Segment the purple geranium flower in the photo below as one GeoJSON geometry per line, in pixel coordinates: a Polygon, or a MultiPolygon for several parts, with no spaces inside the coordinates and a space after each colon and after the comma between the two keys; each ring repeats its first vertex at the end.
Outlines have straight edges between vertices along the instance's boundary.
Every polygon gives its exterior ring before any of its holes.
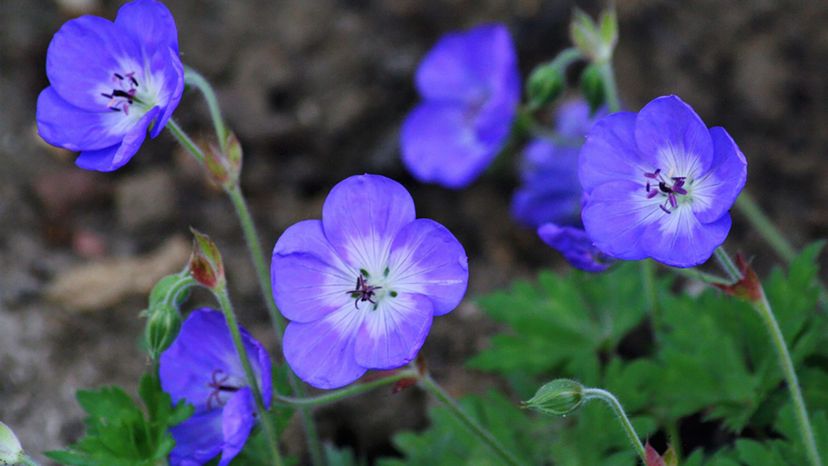
{"type": "Polygon", "coordinates": [[[608,257],[595,248],[582,227],[581,218],[581,207],[584,201],[583,189],[578,178],[578,167],[579,153],[585,136],[595,121],[608,113],[602,107],[592,116],[588,105],[584,100],[578,99],[563,103],[555,114],[555,134],[562,139],[555,142],[539,139],[532,141],[524,151],[521,172],[522,183],[512,200],[512,215],[521,223],[538,228],[538,234],[544,242],[561,253],[573,267],[590,272],[601,272],[607,269],[612,262],[608,257]]]}
{"type": "Polygon", "coordinates": [[[747,166],[745,158],[728,133],[721,127],[708,128],[690,106],[674,95],[654,99],[638,113],[623,112],[610,115],[594,125],[581,152],[579,174],[582,185],[588,197],[582,213],[585,229],[597,247],[614,258],[636,260],[648,257],[675,267],[691,267],[707,261],[716,247],[724,242],[731,226],[729,210],[746,182],[747,166]]]}
{"type": "Polygon", "coordinates": [[[569,226],[559,226],[552,223],[546,223],[538,228],[537,234],[547,244],[561,253],[568,262],[574,267],[584,271],[596,273],[605,271],[614,261],[595,247],[592,241],[582,228],[569,226]]]}
{"type": "MultiPolygon", "coordinates": [[[[226,466],[242,449],[255,423],[256,409],[252,391],[247,385],[244,371],[231,339],[231,334],[222,314],[214,309],[204,308],[192,312],[183,324],[179,335],[170,347],[161,355],[159,371],[163,390],[170,394],[174,403],[183,400],[195,406],[195,413],[190,419],[170,429],[176,444],[169,457],[171,466],[192,466],[205,464],[221,452],[220,466],[226,466]]],[[[269,357],[262,345],[241,328],[242,339],[261,390],[266,407],[270,405],[272,395],[271,368],[269,357]]]]}
{"type": "Polygon", "coordinates": [[[409,114],[402,129],[401,145],[403,160],[409,171],[420,181],[435,183],[451,188],[462,188],[471,183],[488,166],[507,139],[520,97],[520,81],[515,51],[508,31],[504,25],[486,25],[461,33],[454,33],[444,36],[422,61],[416,75],[417,88],[424,101],[409,114]]]}
{"type": "Polygon", "coordinates": [[[555,134],[562,140],[554,142],[542,139],[537,139],[528,144],[523,154],[523,162],[521,166],[521,185],[515,193],[512,202],[512,215],[520,222],[529,226],[537,227],[548,222],[553,222],[559,225],[581,226],[580,215],[583,191],[578,178],[578,155],[585,136],[595,121],[608,113],[602,108],[594,116],[590,116],[589,105],[582,99],[568,101],[561,105],[556,113],[555,124],[555,134]]]}
{"type": "Polygon", "coordinates": [[[465,293],[468,279],[467,257],[462,246],[446,228],[431,219],[416,219],[413,199],[402,185],[386,177],[366,174],[345,179],[332,189],[323,205],[322,220],[306,220],[293,225],[284,232],[275,245],[271,268],[274,298],[283,315],[291,320],[284,335],[283,347],[286,360],[298,376],[315,387],[327,389],[340,387],[355,381],[369,369],[393,369],[404,365],[414,359],[428,334],[433,316],[446,314],[458,305],[465,293]]]}
{"type": "Polygon", "coordinates": [[[164,5],[154,0],[136,0],[121,7],[114,22],[95,16],[82,16],[64,24],[53,38],[48,48],[46,70],[50,85],[40,93],[37,105],[37,122],[39,135],[50,144],[81,153],[75,163],[82,168],[101,171],[116,170],[130,160],[144,141],[147,131],[151,126],[151,136],[156,137],[162,130],[180,101],[184,86],[183,67],[178,54],[177,31],[172,15],[164,5]]]}

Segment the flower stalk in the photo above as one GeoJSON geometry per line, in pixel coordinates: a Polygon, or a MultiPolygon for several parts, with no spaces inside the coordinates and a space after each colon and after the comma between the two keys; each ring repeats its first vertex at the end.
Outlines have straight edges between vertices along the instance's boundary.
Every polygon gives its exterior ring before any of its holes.
{"type": "Polygon", "coordinates": [[[303,398],[289,397],[276,394],[274,400],[275,403],[298,407],[312,407],[323,406],[331,404],[372,391],[376,388],[396,383],[419,378],[419,373],[414,369],[405,369],[371,381],[350,385],[345,388],[328,392],[320,396],[303,398]]]}
{"type": "MultiPolygon", "coordinates": [[[[266,306],[279,344],[281,343],[286,324],[273,300],[269,275],[259,237],[251,214],[241,189],[238,175],[231,178],[233,182],[221,184],[234,206],[256,274],[263,300],[266,306]]],[[[219,144],[219,156],[228,156],[232,135],[227,129],[222,117],[220,107],[213,88],[201,74],[188,67],[185,71],[185,81],[199,90],[204,97],[208,107],[219,144]]],[[[301,406],[299,410],[301,414],[311,460],[315,466],[321,466],[325,464],[321,443],[311,411],[307,408],[301,406]]],[[[167,126],[171,133],[184,148],[203,166],[207,167],[205,153],[171,118],[167,126]]],[[[305,397],[305,389],[292,371],[288,377],[292,392],[295,397],[305,397]]],[[[232,164],[240,167],[240,160],[232,164]]]]}
{"type": "Polygon", "coordinates": [[[742,192],[736,201],[735,206],[778,255],[786,262],[792,261],[796,256],[796,252],[794,248],[791,244],[774,224],[770,220],[756,202],[752,195],[746,191],[742,192]]]}
{"type": "Polygon", "coordinates": [[[608,109],[612,114],[621,110],[620,100],[618,96],[618,90],[613,66],[610,58],[609,60],[597,64],[603,82],[605,97],[608,109]]]}
{"type": "Polygon", "coordinates": [[[771,342],[777,354],[779,364],[783,372],[794,407],[796,422],[811,466],[823,466],[820,456],[806,406],[791,357],[784,338],[771,306],[763,290],[761,290],[761,298],[751,303],[759,315],[771,338],[771,342]]]}
{"type": "Polygon", "coordinates": [[[265,406],[259,385],[243,343],[237,319],[225,285],[221,285],[211,290],[219,303],[230,331],[233,343],[242,365],[248,385],[252,390],[260,421],[264,429],[273,461],[275,466],[281,466],[283,462],[278,445],[278,435],[265,406]]]}
{"type": "Polygon", "coordinates": [[[450,395],[427,374],[424,374],[419,380],[418,385],[424,390],[433,396],[446,407],[447,407],[452,414],[491,449],[504,463],[513,466],[517,466],[522,463],[498,441],[492,434],[466,413],[450,395]]]}
{"type": "Polygon", "coordinates": [[[717,248],[716,257],[728,273],[737,277],[733,283],[728,285],[715,285],[726,293],[748,301],[757,312],[771,339],[771,345],[777,354],[778,362],[783,373],[794,407],[796,421],[809,462],[813,466],[822,466],[821,460],[805,403],[792,359],[783,335],[757,274],[741,256],[737,256],[735,263],[722,248],[717,248]]]}
{"type": "Polygon", "coordinates": [[[209,83],[202,75],[192,68],[185,66],[184,71],[184,76],[185,84],[197,88],[201,93],[206,101],[215,132],[222,151],[226,153],[227,145],[228,131],[221,115],[221,112],[217,97],[212,87],[209,83]]]}
{"type": "Polygon", "coordinates": [[[629,441],[641,459],[646,465],[646,451],[634,427],[627,416],[622,406],[616,397],[608,391],[597,388],[585,388],[583,391],[584,400],[588,401],[593,399],[597,399],[605,402],[612,410],[622,427],[629,441]]]}
{"type": "Polygon", "coordinates": [[[175,120],[171,119],[167,123],[166,127],[179,143],[184,148],[201,164],[203,164],[205,159],[204,153],[198,146],[178,124],[175,120]]]}

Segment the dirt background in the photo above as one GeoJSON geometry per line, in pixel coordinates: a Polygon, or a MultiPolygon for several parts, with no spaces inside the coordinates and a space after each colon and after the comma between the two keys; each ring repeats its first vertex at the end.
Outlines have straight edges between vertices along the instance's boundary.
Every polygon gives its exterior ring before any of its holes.
{"type": "MultiPolygon", "coordinates": [[[[276,349],[231,205],[166,134],[146,143],[128,166],[112,174],[89,173],[73,167],[71,154],[49,148],[36,138],[34,118],[36,95],[48,84],[44,72],[47,43],[63,22],[85,11],[113,19],[120,2],[95,0],[0,0],[0,420],[11,425],[31,452],[62,447],[82,434],[81,413],[74,399],[75,389],[115,383],[133,388],[147,361],[137,346],[144,322],[138,317],[153,277],[180,268],[187,256],[188,226],[196,227],[216,238],[227,260],[232,291],[246,327],[276,349]]],[[[216,85],[228,122],[243,142],[246,164],[243,181],[267,251],[284,228],[301,219],[319,217],[322,201],[332,185],[351,174],[378,172],[401,181],[412,191],[420,216],[434,218],[449,227],[465,245],[471,261],[470,297],[504,285],[515,277],[530,277],[539,266],[561,267],[561,260],[530,232],[508,221],[508,203],[516,182],[513,174],[488,176],[461,193],[419,184],[405,173],[398,158],[399,125],[417,99],[411,78],[418,61],[442,33],[491,21],[506,22],[515,37],[523,74],[564,47],[572,2],[529,0],[292,0],[264,1],[172,0],[167,2],[177,21],[183,58],[216,85]]],[[[797,245],[825,235],[828,221],[828,4],[822,0],[685,1],[618,0],[621,38],[615,62],[624,103],[634,110],[658,95],[676,93],[691,104],[709,125],[725,125],[749,159],[748,187],[797,245]]],[[[317,412],[324,437],[370,456],[395,453],[387,440],[395,430],[425,426],[424,399],[413,392],[401,395],[381,392],[317,412]]],[[[461,368],[465,358],[486,344],[487,337],[497,330],[469,300],[450,315],[438,319],[423,350],[435,374],[455,395],[479,390],[495,381],[461,368]]],[[[195,137],[210,137],[210,122],[199,96],[189,92],[174,115],[195,137]]],[[[749,251],[763,270],[776,260],[737,213],[729,245],[749,251]]],[[[594,15],[600,3],[583,1],[579,4],[594,15]]],[[[210,303],[206,296],[197,295],[194,302],[210,303]]]]}

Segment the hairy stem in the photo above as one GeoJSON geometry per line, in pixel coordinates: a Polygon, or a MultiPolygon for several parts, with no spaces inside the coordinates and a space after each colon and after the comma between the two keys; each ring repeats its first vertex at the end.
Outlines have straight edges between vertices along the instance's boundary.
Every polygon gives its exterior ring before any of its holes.
{"type": "Polygon", "coordinates": [[[226,126],[221,115],[220,107],[215,93],[212,87],[209,83],[202,75],[192,68],[185,66],[184,80],[186,84],[197,88],[202,94],[207,104],[208,108],[218,141],[222,152],[226,152],[226,143],[228,134],[226,126]]]}
{"type": "Polygon", "coordinates": [[[177,123],[176,121],[171,118],[167,122],[166,127],[179,143],[183,147],[202,165],[203,165],[205,158],[204,154],[198,146],[177,123]]]}
{"type": "Polygon", "coordinates": [[[279,466],[283,464],[278,444],[278,435],[268,415],[260,388],[244,345],[237,320],[225,286],[219,288],[212,291],[219,302],[227,324],[230,330],[233,343],[244,370],[248,385],[252,390],[260,421],[263,427],[275,465],[279,466]]]}
{"type": "Polygon", "coordinates": [[[728,276],[732,282],[739,281],[742,277],[741,272],[727,253],[722,246],[720,246],[714,250],[714,255],[718,263],[728,276]]]}
{"type": "Polygon", "coordinates": [[[382,386],[388,385],[406,379],[415,379],[419,378],[418,371],[411,369],[407,369],[381,378],[362,383],[349,386],[345,388],[329,392],[315,397],[299,398],[282,396],[277,394],[274,399],[276,403],[300,407],[313,407],[331,404],[345,399],[363,394],[382,386]]]}
{"type": "Polygon", "coordinates": [[[614,70],[610,59],[597,65],[602,78],[608,108],[609,112],[614,113],[621,110],[620,101],[618,95],[618,90],[615,78],[614,70]]]}
{"type": "MultiPolygon", "coordinates": [[[[239,184],[237,183],[225,189],[233,205],[241,226],[256,273],[261,293],[269,314],[277,339],[280,345],[286,324],[273,301],[269,273],[254,222],[239,184]]],[[[193,69],[188,68],[184,76],[187,82],[200,90],[208,106],[215,131],[222,151],[226,152],[226,143],[228,134],[215,93],[207,80],[193,69]]],[[[311,410],[305,408],[299,408],[313,466],[325,466],[325,461],[321,443],[311,410]]],[[[182,146],[203,166],[205,157],[202,151],[171,118],[166,126],[182,146]]],[[[305,397],[305,389],[293,372],[289,372],[289,381],[293,395],[297,397],[305,397]]]]}
{"type": "Polygon", "coordinates": [[[771,338],[772,345],[777,353],[778,361],[783,372],[790,395],[793,402],[796,420],[809,461],[812,466],[822,466],[822,464],[809,418],[808,413],[795,370],[793,362],[791,358],[783,335],[770,305],[763,290],[760,299],[752,303],[754,308],[758,313],[771,338]]]}
{"type": "Polygon", "coordinates": [[[704,272],[694,268],[677,268],[671,267],[670,270],[674,273],[683,277],[700,281],[709,284],[727,285],[732,284],[732,281],[716,275],[704,272]]]}
{"type": "Polygon", "coordinates": [[[646,464],[646,451],[635,429],[626,414],[621,404],[613,394],[605,390],[597,388],[585,388],[583,392],[584,400],[588,401],[592,399],[598,399],[604,401],[612,410],[622,427],[629,441],[643,462],[646,464]]]}
{"type": "Polygon", "coordinates": [[[753,227],[766,241],[777,254],[788,263],[796,257],[796,252],[794,248],[781,232],[771,221],[748,192],[743,190],[735,204],[736,207],[745,218],[750,222],[753,227]]]}
{"type": "Polygon", "coordinates": [[[506,464],[513,466],[517,466],[521,464],[519,460],[500,443],[489,431],[484,428],[474,419],[464,412],[454,399],[428,375],[424,375],[419,381],[419,386],[432,395],[445,406],[449,409],[450,412],[481,440],[506,464]]]}

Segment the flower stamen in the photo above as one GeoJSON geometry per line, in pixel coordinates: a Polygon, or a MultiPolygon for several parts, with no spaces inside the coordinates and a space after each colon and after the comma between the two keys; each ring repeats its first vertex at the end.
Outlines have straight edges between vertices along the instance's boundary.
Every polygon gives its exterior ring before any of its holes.
{"type": "Polygon", "coordinates": [[[678,207],[678,195],[685,195],[689,192],[685,189],[686,177],[682,176],[678,177],[671,177],[667,179],[662,175],[660,167],[652,172],[645,172],[644,175],[647,180],[645,183],[645,192],[648,200],[660,195],[665,198],[663,203],[659,204],[659,208],[666,213],[669,214],[678,207]]]}
{"type": "Polygon", "coordinates": [[[106,104],[110,110],[121,112],[128,116],[130,106],[136,101],[141,102],[136,97],[137,89],[139,85],[134,72],[130,72],[123,75],[117,73],[113,73],[112,81],[119,87],[113,89],[111,93],[101,93],[102,96],[111,100],[106,104]]]}
{"type": "Polygon", "coordinates": [[[374,286],[367,284],[367,274],[362,270],[357,278],[355,289],[347,291],[355,301],[354,302],[355,308],[359,310],[359,302],[371,302],[376,310],[377,304],[373,299],[376,295],[376,291],[383,288],[380,286],[374,286]]]}
{"type": "Polygon", "coordinates": [[[221,398],[221,393],[226,392],[233,393],[238,391],[240,387],[234,385],[226,384],[229,379],[229,375],[226,375],[221,369],[217,369],[212,372],[211,379],[207,386],[213,389],[208,396],[206,404],[208,410],[213,409],[213,402],[218,406],[223,406],[225,402],[221,398]]]}

